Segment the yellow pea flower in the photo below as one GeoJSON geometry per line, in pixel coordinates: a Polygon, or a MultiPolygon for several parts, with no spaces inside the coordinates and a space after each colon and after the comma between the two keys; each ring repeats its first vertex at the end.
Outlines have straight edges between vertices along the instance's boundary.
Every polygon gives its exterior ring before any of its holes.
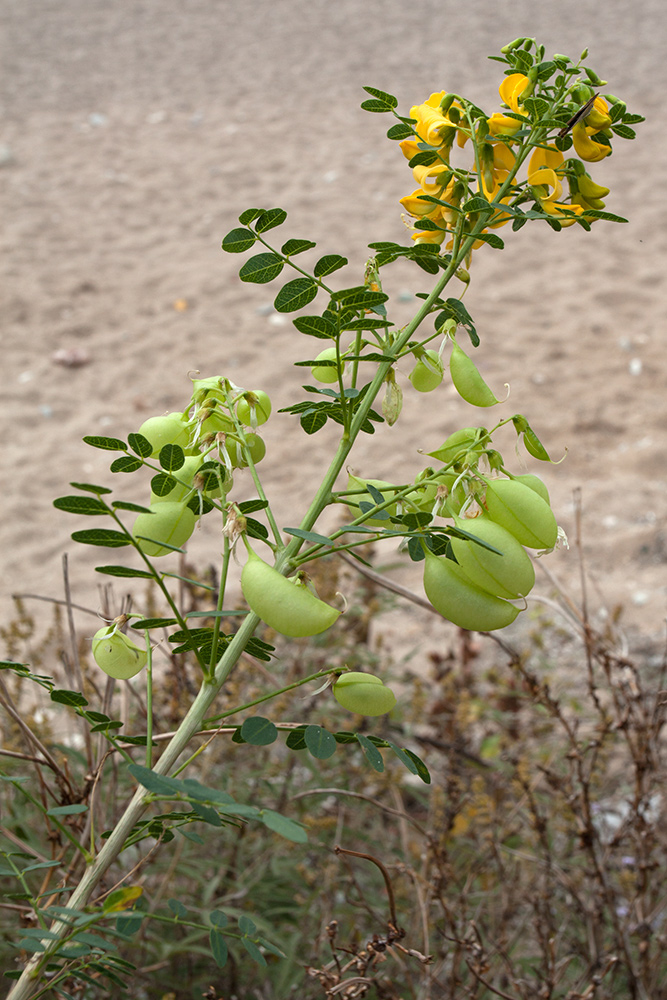
{"type": "Polygon", "coordinates": [[[495,136],[499,136],[512,137],[521,127],[521,123],[515,119],[507,117],[499,112],[495,112],[487,121],[490,135],[495,136]]]}
{"type": "Polygon", "coordinates": [[[424,195],[424,189],[418,188],[409,195],[405,196],[398,201],[410,215],[417,217],[425,217],[431,215],[435,207],[431,202],[419,199],[424,195]]]}
{"type": "Polygon", "coordinates": [[[543,166],[533,169],[533,160],[538,166],[541,160],[550,158],[554,161],[558,160],[556,154],[563,158],[559,151],[537,149],[533,155],[529,166],[528,181],[543,211],[547,214],[557,217],[561,226],[568,227],[577,222],[575,216],[580,216],[584,214],[584,208],[577,204],[566,204],[559,201],[562,193],[562,186],[553,167],[543,166]]]}
{"type": "Polygon", "coordinates": [[[579,122],[573,127],[572,132],[573,142],[575,150],[580,158],[588,162],[597,162],[603,159],[613,151],[610,146],[596,142],[592,135],[590,135],[585,125],[579,122]]]}
{"type": "Polygon", "coordinates": [[[437,245],[441,245],[448,234],[443,230],[435,230],[433,231],[416,231],[411,238],[415,243],[425,243],[437,245]]]}
{"type": "Polygon", "coordinates": [[[406,139],[398,143],[406,159],[410,160],[419,152],[420,152],[418,139],[406,139]]]}
{"type": "Polygon", "coordinates": [[[572,213],[578,216],[584,215],[584,208],[577,204],[565,204],[547,200],[539,202],[542,208],[547,214],[558,217],[558,221],[563,228],[569,227],[575,223],[576,219],[572,217],[572,213]],[[564,215],[561,213],[570,213],[564,215]]]}
{"type": "Polygon", "coordinates": [[[554,146],[548,147],[539,147],[533,153],[529,161],[528,172],[529,184],[531,174],[545,167],[557,171],[564,161],[564,154],[554,146]]]}
{"type": "Polygon", "coordinates": [[[429,166],[423,165],[419,165],[413,168],[413,175],[415,180],[420,186],[424,193],[440,197],[440,191],[443,189],[446,178],[450,184],[452,179],[448,179],[448,175],[451,175],[451,170],[448,164],[439,162],[429,166]]]}
{"type": "MultiPolygon", "coordinates": [[[[416,120],[416,124],[413,126],[421,141],[433,146],[439,146],[444,143],[449,146],[453,140],[454,134],[453,130],[458,129],[458,125],[450,119],[449,114],[444,115],[439,105],[448,92],[443,91],[431,94],[425,103],[411,107],[410,117],[416,120]]],[[[460,108],[455,101],[451,107],[460,108]]]]}
{"type": "Polygon", "coordinates": [[[571,197],[571,201],[580,206],[585,210],[591,209],[600,210],[605,207],[604,197],[609,194],[609,189],[594,182],[587,173],[577,174],[576,181],[576,189],[571,197]]]}
{"type": "Polygon", "coordinates": [[[612,123],[608,111],[608,105],[604,98],[597,96],[591,110],[584,119],[576,123],[572,130],[573,141],[575,150],[582,160],[590,162],[596,162],[603,159],[612,152],[611,146],[595,141],[596,134],[608,128],[612,123]]]}
{"type": "Polygon", "coordinates": [[[528,77],[519,73],[514,73],[505,77],[499,88],[499,92],[502,100],[510,109],[516,113],[520,113],[518,101],[519,97],[529,83],[528,77]]]}
{"type": "Polygon", "coordinates": [[[585,126],[589,134],[609,128],[612,123],[611,118],[608,113],[608,104],[599,94],[595,100],[592,109],[584,120],[585,126]]]}

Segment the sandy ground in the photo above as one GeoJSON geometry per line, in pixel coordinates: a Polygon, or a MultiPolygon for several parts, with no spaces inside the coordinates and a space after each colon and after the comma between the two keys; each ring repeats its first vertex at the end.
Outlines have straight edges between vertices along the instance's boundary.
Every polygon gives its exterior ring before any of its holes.
{"type": "MultiPolygon", "coordinates": [[[[302,397],[297,361],[313,351],[286,319],[270,309],[276,286],[246,286],[237,279],[239,259],[220,252],[220,241],[244,207],[282,205],[289,213],[284,235],[315,238],[321,251],[347,254],[361,279],[368,241],[404,238],[398,198],[412,190],[412,179],[398,148],[383,137],[389,120],[358,110],[366,83],[396,93],[404,112],[437,89],[455,89],[495,111],[500,68],[485,57],[519,34],[537,35],[548,51],[577,55],[588,43],[591,64],[647,123],[634,143],[616,141],[613,156],[595,169],[595,178],[613,188],[606,207],[630,220],[628,225],[595,224],[592,233],[530,226],[507,238],[506,251],[479,250],[466,300],[482,339],[477,362],[491,385],[512,384],[512,397],[496,414],[526,413],[555,457],[569,452],[561,465],[541,468],[561,524],[573,534],[572,490],[582,489],[585,561],[603,596],[594,605],[621,609],[625,626],[657,637],[663,629],[666,606],[667,516],[665,205],[659,174],[667,146],[665,114],[667,19],[659,0],[546,4],[391,0],[0,0],[2,111],[0,170],[2,225],[2,357],[0,554],[2,619],[11,613],[11,592],[61,595],[61,556],[68,551],[76,601],[98,605],[96,563],[121,560],[111,551],[75,546],[69,532],[92,524],[52,509],[70,480],[109,483],[108,456],[81,444],[83,434],[126,435],[150,415],[182,407],[188,397],[188,370],[228,374],[236,383],[269,391],[276,409],[302,397]],[[57,352],[83,352],[89,363],[70,368],[56,362],[57,352]]],[[[430,396],[408,393],[400,423],[361,442],[352,464],[361,475],[401,481],[424,467],[416,449],[432,450],[455,428],[480,421],[450,388],[430,396]]],[[[306,439],[289,416],[269,423],[265,483],[282,525],[295,524],[326,463],[332,434],[306,439]]],[[[409,318],[409,294],[429,288],[418,270],[398,269],[386,288],[399,297],[398,321],[409,318]]],[[[548,564],[576,597],[579,565],[573,551],[554,553],[548,564]]],[[[220,540],[209,530],[194,538],[189,550],[196,562],[214,561],[220,540]]],[[[412,609],[397,627],[408,644],[424,633],[426,615],[412,609]]],[[[119,497],[138,499],[130,476],[119,484],[119,497]]],[[[419,574],[408,567],[399,577],[419,590],[419,574]]],[[[239,497],[252,488],[239,476],[239,497]]]]}

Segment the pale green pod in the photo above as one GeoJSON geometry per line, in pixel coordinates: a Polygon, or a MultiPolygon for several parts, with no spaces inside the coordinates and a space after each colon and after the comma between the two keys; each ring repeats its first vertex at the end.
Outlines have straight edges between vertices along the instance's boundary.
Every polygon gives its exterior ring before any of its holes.
{"type": "Polygon", "coordinates": [[[452,550],[462,570],[474,585],[498,597],[512,599],[527,595],[535,584],[535,571],[531,560],[524,548],[510,532],[486,516],[470,519],[455,519],[456,526],[494,547],[499,553],[493,552],[471,540],[451,537],[452,550]]]}
{"type": "Polygon", "coordinates": [[[490,440],[484,428],[472,427],[466,427],[452,433],[436,451],[426,454],[448,465],[454,461],[461,462],[469,452],[473,450],[481,452],[484,448],[489,446],[490,440]],[[483,443],[479,443],[481,438],[483,443]]]}
{"type": "Polygon", "coordinates": [[[542,479],[536,475],[529,473],[511,477],[533,490],[550,505],[550,497],[548,489],[546,485],[542,479]]]}
{"type": "Polygon", "coordinates": [[[509,531],[521,545],[536,549],[550,549],[555,546],[558,535],[558,526],[554,515],[548,503],[534,490],[527,485],[514,479],[494,479],[487,483],[484,504],[488,516],[509,531]]]}
{"type": "Polygon", "coordinates": [[[154,558],[170,554],[171,550],[165,544],[179,548],[191,537],[196,524],[196,516],[188,506],[182,503],[168,501],[150,504],[150,513],[138,513],[132,529],[132,534],[143,553],[149,557],[154,558]]]}
{"type": "Polygon", "coordinates": [[[190,485],[186,486],[176,482],[170,492],[161,497],[152,492],[150,496],[150,504],[166,502],[180,502],[188,498],[192,493],[192,481],[204,460],[203,455],[197,455],[193,456],[186,456],[183,466],[179,470],[174,470],[171,474],[174,478],[190,485]]]}
{"type": "Polygon", "coordinates": [[[250,609],[272,628],[286,636],[295,637],[311,636],[322,632],[331,627],[340,615],[339,611],[317,598],[308,587],[288,579],[250,550],[241,575],[241,589],[250,609]]]}
{"type": "Polygon", "coordinates": [[[453,383],[458,393],[466,402],[479,407],[489,407],[500,403],[482,377],[471,358],[453,341],[450,359],[450,372],[453,383]]]}
{"type": "Polygon", "coordinates": [[[199,440],[208,436],[213,436],[219,433],[231,433],[235,430],[233,420],[218,408],[212,410],[209,415],[202,421],[198,437],[199,440]]]}
{"type": "MultiPolygon", "coordinates": [[[[314,379],[321,383],[333,383],[338,381],[338,373],[336,367],[328,365],[316,366],[311,367],[311,372],[314,379]]],[[[315,359],[317,361],[337,361],[336,347],[332,347],[326,349],[319,353],[315,359]]]]}
{"type": "Polygon", "coordinates": [[[429,349],[424,352],[427,362],[426,364],[422,357],[418,359],[414,368],[408,377],[414,387],[417,391],[425,393],[435,389],[442,383],[444,372],[444,367],[441,359],[437,351],[429,349]]]}
{"type": "MultiPolygon", "coordinates": [[[[253,464],[258,464],[264,457],[266,453],[266,445],[263,439],[257,434],[250,432],[245,432],[245,439],[253,464]]],[[[248,464],[244,450],[240,442],[229,438],[225,443],[233,468],[246,468],[248,464]]]]}
{"type": "Polygon", "coordinates": [[[237,417],[242,424],[255,427],[263,424],[268,420],[271,413],[271,402],[266,392],[259,390],[246,391],[236,406],[237,417]]]}
{"type": "Polygon", "coordinates": [[[178,445],[183,449],[187,448],[189,440],[189,431],[180,412],[173,412],[165,415],[148,418],[139,429],[139,433],[148,440],[152,448],[151,457],[157,456],[163,447],[168,444],[178,445]]]}
{"type": "Polygon", "coordinates": [[[340,676],[333,686],[333,695],[342,707],[352,712],[366,716],[380,716],[390,711],[396,705],[396,697],[391,689],[384,685],[381,679],[374,675],[367,673],[355,671],[350,671],[340,676]]]}
{"type": "Polygon", "coordinates": [[[452,489],[458,478],[458,474],[454,472],[446,472],[438,475],[437,479],[427,483],[416,482],[416,490],[407,497],[420,511],[431,512],[436,502],[439,487],[446,486],[446,493],[441,490],[442,499],[437,514],[443,517],[452,517],[459,513],[466,499],[466,494],[462,481],[458,484],[452,493],[452,489]]]}
{"type": "Polygon", "coordinates": [[[92,640],[92,649],[93,657],[98,666],[109,676],[116,679],[128,679],[139,673],[147,663],[147,649],[138,646],[125,635],[118,631],[114,631],[115,626],[111,625],[98,630],[92,640]]]}
{"type": "Polygon", "coordinates": [[[513,622],[520,610],[506,601],[494,596],[474,585],[457,564],[450,560],[427,551],[425,556],[424,579],[424,589],[428,599],[437,612],[457,626],[473,631],[491,631],[505,627],[513,622]]]}
{"type": "MultiPolygon", "coordinates": [[[[185,502],[191,497],[197,487],[195,481],[197,475],[205,461],[212,461],[201,454],[186,457],[183,466],[171,473],[172,477],[178,481],[169,492],[162,496],[158,496],[155,492],[151,491],[150,504],[169,502],[185,502]]],[[[218,463],[224,487],[226,493],[230,491],[233,485],[230,473],[224,466],[218,463]]],[[[212,499],[219,498],[221,494],[220,486],[214,486],[204,491],[206,497],[212,499]]]]}
{"type": "MultiPolygon", "coordinates": [[[[348,490],[363,489],[369,484],[381,492],[385,500],[389,500],[395,490],[395,486],[388,482],[374,479],[364,480],[349,473],[348,484],[348,490]]],[[[393,503],[383,509],[388,516],[384,517],[380,516],[367,518],[362,524],[369,527],[391,527],[390,516],[394,516],[397,512],[397,504],[393,503]]],[[[357,494],[350,498],[349,508],[354,520],[362,513],[358,506],[362,503],[367,503],[375,506],[376,502],[369,492],[357,494]]]]}

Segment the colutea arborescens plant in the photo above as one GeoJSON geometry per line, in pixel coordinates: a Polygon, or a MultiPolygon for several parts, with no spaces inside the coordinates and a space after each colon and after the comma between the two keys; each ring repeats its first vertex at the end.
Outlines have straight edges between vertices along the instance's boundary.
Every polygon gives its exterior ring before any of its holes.
{"type": "MultiPolygon", "coordinates": [[[[526,223],[547,225],[562,239],[561,230],[624,220],[605,211],[606,189],[594,181],[594,164],[611,154],[615,140],[635,137],[631,125],[639,121],[584,62],[559,55],[549,58],[533,39],[519,38],[498,55],[499,95],[488,112],[456,92],[437,91],[401,116],[394,96],[370,87],[364,110],[394,118],[387,137],[398,143],[417,187],[400,200],[412,231],[406,244],[375,241],[363,267],[329,251],[319,257],[311,240],[277,235],[287,218],[283,209],[246,209],[221,244],[224,252],[243,256],[239,277],[245,283],[282,282],[273,302],[278,313],[293,313],[304,344],[292,405],[276,415],[264,390],[237,385],[226,372],[190,377],[180,411],[152,417],[125,438],[89,436],[86,444],[112,453],[111,474],[137,477],[135,500],[113,501],[110,486],[73,482],[74,493],[54,501],[59,510],[94,518],[96,526],[73,531],[75,542],[126,551],[130,558],[96,567],[103,576],[154,581],[168,609],[166,617],[122,616],[98,631],[91,652],[100,668],[119,680],[137,676],[146,663],[148,732],[128,741],[117,735],[120,722],[89,708],[81,692],[55,692],[53,683],[15,664],[3,663],[58,695],[101,733],[136,783],[136,791],[113,830],[90,829],[90,841],[57,851],[58,896],[31,897],[24,861],[12,862],[37,922],[17,943],[31,954],[22,973],[9,969],[10,1000],[37,997],[87,970],[119,979],[127,972],[89,931],[119,918],[141,925],[140,888],[130,884],[96,900],[96,890],[111,865],[122,870],[124,849],[141,841],[139,821],[150,804],[172,798],[227,821],[261,822],[296,842],[306,839],[302,827],[260,806],[235,803],[217,789],[177,777],[193,759],[183,755],[195,733],[243,711],[235,740],[265,746],[277,738],[281,724],[251,713],[256,702],[215,712],[214,702],[244,651],[268,661],[274,648],[255,635],[262,622],[286,636],[313,636],[338,627],[345,600],[319,598],[308,573],[316,561],[342,552],[356,558],[369,540],[402,550],[406,558],[423,563],[425,595],[439,613],[464,630],[502,629],[520,615],[535,578],[530,551],[551,550],[560,536],[544,483],[498,450],[495,435],[505,424],[534,459],[550,462],[548,452],[523,413],[492,423],[497,398],[474,364],[480,337],[462,301],[478,253],[503,249],[500,231],[518,235],[526,223]],[[416,463],[411,482],[391,482],[391,469],[368,469],[348,478],[347,464],[359,435],[384,433],[401,418],[402,391],[438,392],[448,378],[471,409],[470,426],[451,429],[445,442],[432,441],[428,467],[416,463]],[[330,421],[340,430],[317,491],[289,525],[278,524],[260,465],[266,450],[261,430],[267,421],[281,420],[284,434],[313,436],[330,421]],[[194,654],[201,670],[201,686],[172,738],[157,759],[151,737],[152,637],[157,630],[179,652],[194,654]],[[195,530],[205,532],[222,548],[217,604],[202,621],[183,614],[177,600],[177,556],[195,530]],[[409,324],[397,327],[382,283],[386,269],[402,258],[432,283],[409,324]],[[317,529],[322,513],[335,504],[344,523],[328,534],[317,529]],[[239,583],[250,611],[233,608],[239,583]],[[246,560],[239,581],[233,551],[246,560]],[[132,759],[143,744],[144,766],[132,759]],[[84,870],[68,862],[79,852],[84,870]],[[123,633],[130,624],[137,643],[123,633]]],[[[426,781],[429,773],[413,752],[388,739],[309,726],[288,730],[287,745],[325,759],[342,743],[354,742],[378,771],[383,768],[383,748],[426,781]]],[[[380,676],[328,670],[299,679],[298,684],[324,684],[317,697],[335,699],[350,712],[374,716],[392,711],[396,698],[380,676]]],[[[228,936],[239,938],[257,961],[272,947],[248,919],[232,926],[217,909],[210,914],[210,948],[218,965],[225,963],[228,936]]],[[[93,785],[105,786],[104,758],[93,785]]]]}

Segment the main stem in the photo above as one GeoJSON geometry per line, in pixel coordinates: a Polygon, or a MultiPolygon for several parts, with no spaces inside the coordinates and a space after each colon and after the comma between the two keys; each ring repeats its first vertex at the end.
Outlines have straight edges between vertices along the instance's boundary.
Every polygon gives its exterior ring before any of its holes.
{"type": "MultiPolygon", "coordinates": [[[[249,613],[218,662],[213,677],[206,679],[174,736],[154,766],[155,773],[167,775],[195,733],[200,729],[212,703],[243,652],[260,621],[257,615],[249,613]]],[[[147,807],[150,797],[141,786],[135,793],[108,839],[70,897],[67,908],[73,911],[83,908],[88,902],[101,879],[120,854],[129,835],[147,807]]],[[[328,503],[335,483],[392,365],[391,360],[380,364],[371,385],[355,415],[349,433],[344,435],[334,457],[300,526],[304,530],[311,530],[328,503]]],[[[472,247],[478,231],[483,230],[487,217],[481,217],[472,233],[462,243],[429,296],[411,321],[401,332],[394,345],[394,354],[398,355],[430,312],[432,306],[472,247]]],[[[34,955],[8,995],[6,1000],[29,1000],[35,981],[49,954],[53,954],[60,940],[70,930],[66,923],[58,920],[50,930],[59,937],[43,941],[48,953],[34,955]]],[[[276,569],[285,572],[304,541],[294,535],[276,560],[276,569]]]]}

